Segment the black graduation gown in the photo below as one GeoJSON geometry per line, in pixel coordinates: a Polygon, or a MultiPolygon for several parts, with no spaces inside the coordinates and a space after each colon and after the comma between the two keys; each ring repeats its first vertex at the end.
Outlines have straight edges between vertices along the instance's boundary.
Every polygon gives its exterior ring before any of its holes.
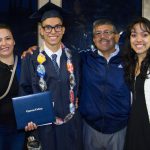
{"type": "MultiPolygon", "coordinates": [[[[43,150],[82,150],[82,121],[78,112],[78,110],[75,115],[71,120],[64,124],[59,126],[53,124],[53,125],[38,127],[37,132],[38,130],[38,135],[42,145],[43,150]]],[[[68,72],[66,68],[66,62],[67,58],[65,53],[63,49],[62,55],[60,59],[60,76],[58,77],[55,70],[51,60],[45,53],[46,59],[46,63],[45,61],[43,65],[45,66],[46,72],[45,80],[47,84],[48,88],[52,93],[52,98],[54,102],[54,108],[56,115],[57,116],[63,118],[69,113],[69,87],[70,85],[69,80],[69,76],[68,72]]],[[[21,95],[25,95],[40,92],[40,89],[38,84],[39,78],[36,69],[38,64],[37,61],[37,55],[39,54],[39,50],[35,51],[33,55],[27,56],[22,62],[22,67],[20,85],[20,93],[21,95]]],[[[78,91],[79,79],[79,67],[80,63],[79,58],[77,54],[72,54],[73,58],[72,59],[74,67],[76,80],[75,95],[77,96],[78,91]]]]}

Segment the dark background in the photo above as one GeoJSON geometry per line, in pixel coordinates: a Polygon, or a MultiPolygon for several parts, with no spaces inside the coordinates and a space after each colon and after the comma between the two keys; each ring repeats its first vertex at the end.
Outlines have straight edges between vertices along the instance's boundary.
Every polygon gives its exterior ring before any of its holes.
{"type": "Polygon", "coordinates": [[[123,43],[124,38],[124,31],[127,25],[134,19],[140,16],[142,16],[142,0],[63,0],[63,8],[64,8],[74,13],[74,21],[72,21],[72,24],[67,28],[70,29],[69,35],[68,33],[67,36],[69,38],[68,34],[69,36],[70,34],[70,43],[76,47],[80,50],[91,47],[92,41],[92,23],[97,19],[104,18],[111,19],[117,27],[119,31],[119,32],[123,32],[123,34],[122,34],[120,39],[120,43],[123,43]],[[71,34],[71,30],[72,31],[73,34],[71,34]]]}
{"type": "Polygon", "coordinates": [[[10,25],[13,31],[14,37],[16,42],[16,46],[15,48],[19,54],[24,50],[28,48],[29,46],[34,45],[37,43],[37,24],[34,20],[30,19],[29,18],[30,15],[37,10],[38,6],[37,4],[37,0],[0,0],[0,23],[6,23],[10,25]]]}
{"type": "MultiPolygon", "coordinates": [[[[66,45],[71,48],[77,50],[82,50],[91,46],[92,42],[92,24],[94,20],[101,18],[108,18],[112,20],[117,26],[120,32],[125,30],[126,26],[135,18],[142,15],[142,0],[62,0],[62,7],[70,13],[66,20],[66,33],[63,40],[66,45]]],[[[10,24],[13,30],[16,42],[16,48],[19,54],[20,53],[32,45],[37,45],[37,23],[35,19],[30,19],[31,14],[33,14],[38,8],[37,4],[37,0],[0,0],[0,22],[4,22],[10,24]]],[[[120,41],[121,43],[123,40],[123,35],[120,41]]]]}

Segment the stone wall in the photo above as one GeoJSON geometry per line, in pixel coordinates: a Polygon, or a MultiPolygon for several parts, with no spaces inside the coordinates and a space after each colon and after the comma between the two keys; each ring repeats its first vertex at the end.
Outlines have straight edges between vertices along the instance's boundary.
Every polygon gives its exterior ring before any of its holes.
{"type": "Polygon", "coordinates": [[[142,16],[147,18],[150,19],[150,0],[142,0],[142,16]]]}

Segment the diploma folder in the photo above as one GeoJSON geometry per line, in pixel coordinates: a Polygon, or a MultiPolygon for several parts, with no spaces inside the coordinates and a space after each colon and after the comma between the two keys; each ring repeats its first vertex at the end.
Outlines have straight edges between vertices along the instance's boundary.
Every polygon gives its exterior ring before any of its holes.
{"type": "Polygon", "coordinates": [[[40,126],[50,124],[55,121],[55,117],[53,107],[51,96],[51,93],[49,92],[42,92],[40,93],[34,94],[18,97],[12,98],[13,105],[16,119],[17,127],[17,129],[24,129],[27,124],[32,121],[33,122],[38,126],[40,126]]]}

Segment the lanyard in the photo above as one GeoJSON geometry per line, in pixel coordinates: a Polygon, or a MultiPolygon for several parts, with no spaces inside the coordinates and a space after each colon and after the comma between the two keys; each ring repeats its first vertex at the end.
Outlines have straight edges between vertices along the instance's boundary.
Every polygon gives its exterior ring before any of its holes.
{"type": "MultiPolygon", "coordinates": [[[[71,51],[62,44],[62,49],[64,49],[67,59],[67,68],[66,68],[69,73],[69,84],[70,82],[69,97],[70,101],[69,108],[70,112],[63,118],[65,119],[59,118],[61,117],[56,117],[55,125],[59,125],[63,124],[67,122],[74,116],[76,107],[75,106],[75,99],[74,88],[76,84],[75,80],[74,71],[74,67],[72,63],[72,58],[71,51]]],[[[37,55],[37,60],[39,64],[37,67],[37,72],[39,77],[40,77],[39,81],[39,85],[41,89],[41,91],[45,91],[47,90],[47,86],[45,81],[44,79],[46,72],[45,68],[43,64],[46,61],[46,57],[45,56],[42,52],[45,50],[43,49],[45,48],[41,47],[39,53],[38,57],[37,55]]]]}

